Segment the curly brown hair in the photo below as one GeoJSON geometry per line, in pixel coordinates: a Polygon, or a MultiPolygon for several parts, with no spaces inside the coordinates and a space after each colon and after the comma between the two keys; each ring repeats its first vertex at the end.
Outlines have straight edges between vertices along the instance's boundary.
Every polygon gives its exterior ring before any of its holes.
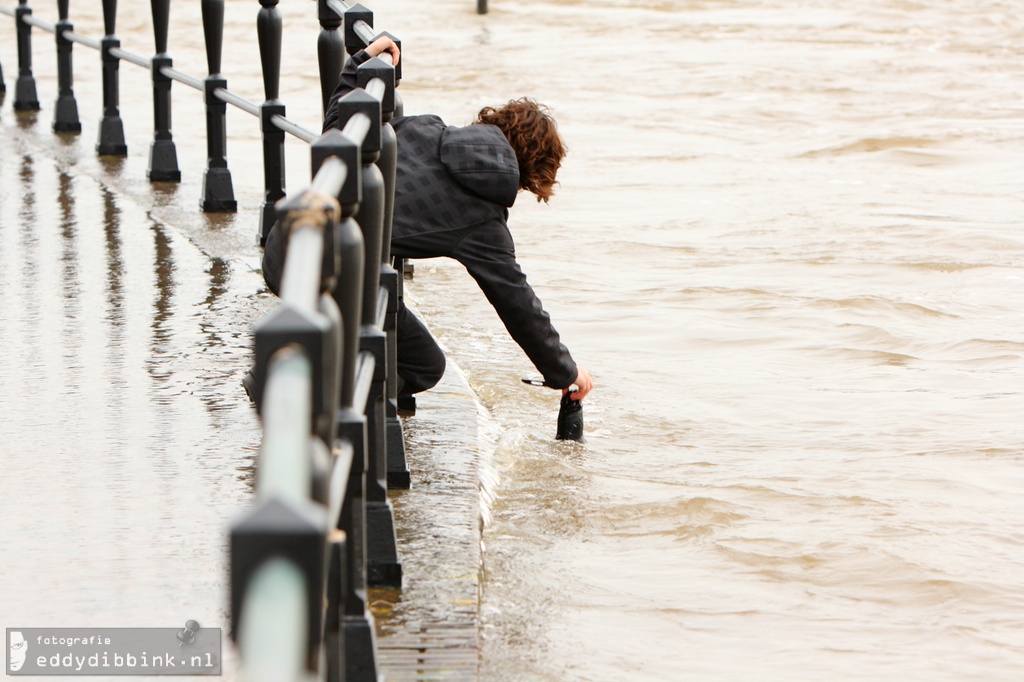
{"type": "Polygon", "coordinates": [[[520,176],[520,187],[535,194],[538,200],[547,202],[552,195],[558,169],[568,150],[557,129],[557,125],[548,108],[529,98],[521,98],[510,101],[500,108],[484,107],[479,113],[475,123],[495,125],[502,130],[516,154],[520,176]]]}

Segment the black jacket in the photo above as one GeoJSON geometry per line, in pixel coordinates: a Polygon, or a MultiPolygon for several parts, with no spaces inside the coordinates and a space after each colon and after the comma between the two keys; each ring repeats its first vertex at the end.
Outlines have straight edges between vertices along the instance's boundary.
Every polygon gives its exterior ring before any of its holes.
{"type": "MultiPolygon", "coordinates": [[[[511,336],[522,348],[550,386],[563,389],[576,379],[577,367],[516,260],[513,240],[507,226],[508,208],[512,206],[518,193],[519,173],[515,154],[501,130],[495,126],[478,124],[460,128],[446,125],[438,116],[424,115],[393,118],[391,122],[398,138],[398,159],[391,249],[395,256],[405,258],[452,257],[466,267],[498,314],[511,336]]],[[[355,68],[369,58],[363,50],[352,57],[345,66],[324,122],[324,131],[337,126],[337,99],[355,88],[355,68]]]]}

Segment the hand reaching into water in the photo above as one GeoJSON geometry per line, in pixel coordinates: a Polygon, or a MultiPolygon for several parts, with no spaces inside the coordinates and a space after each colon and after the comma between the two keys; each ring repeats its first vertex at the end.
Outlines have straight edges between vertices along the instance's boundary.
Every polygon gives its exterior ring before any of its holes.
{"type": "Polygon", "coordinates": [[[585,396],[593,389],[594,385],[593,381],[585,367],[577,365],[578,372],[577,377],[573,383],[576,385],[578,390],[573,391],[571,387],[562,389],[563,395],[570,392],[574,393],[573,400],[582,401],[585,396]]]}

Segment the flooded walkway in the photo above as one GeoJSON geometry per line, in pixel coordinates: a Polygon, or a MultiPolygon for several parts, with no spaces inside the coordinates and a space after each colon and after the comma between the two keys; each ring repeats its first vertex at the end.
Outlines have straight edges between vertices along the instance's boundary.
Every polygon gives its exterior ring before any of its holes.
{"type": "MultiPolygon", "coordinates": [[[[261,426],[240,384],[251,362],[251,323],[277,304],[264,289],[250,215],[202,215],[184,195],[190,187],[140,185],[133,159],[112,162],[94,157],[90,135],[53,137],[43,114],[17,114],[4,110],[0,121],[0,279],[0,340],[10,359],[0,367],[0,391],[3,482],[0,497],[4,546],[11,548],[0,590],[3,623],[63,627],[170,627],[189,619],[224,630],[224,679],[236,679],[239,663],[228,639],[227,533],[230,522],[249,506],[261,426]]],[[[405,421],[413,490],[392,494],[405,578],[404,590],[372,590],[371,607],[378,621],[379,662],[388,679],[476,679],[480,577],[480,500],[476,465],[487,422],[455,366],[436,390],[420,401],[418,415],[405,421]]]]}
{"type": "Polygon", "coordinates": [[[61,627],[168,627],[191,618],[210,627],[227,625],[227,526],[248,501],[259,438],[258,423],[239,382],[249,361],[251,321],[270,304],[245,256],[226,256],[189,239],[187,230],[163,218],[120,179],[128,163],[104,163],[95,159],[88,134],[56,138],[40,115],[10,113],[6,108],[0,117],[0,305],[0,342],[9,357],[0,370],[4,478],[0,503],[5,545],[13,550],[5,564],[1,601],[5,623],[61,627]]]}

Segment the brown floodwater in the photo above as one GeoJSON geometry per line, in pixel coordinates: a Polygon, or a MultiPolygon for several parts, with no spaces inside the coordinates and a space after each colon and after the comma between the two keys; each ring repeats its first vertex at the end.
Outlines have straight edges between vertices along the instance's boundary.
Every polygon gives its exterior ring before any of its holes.
{"type": "MultiPolygon", "coordinates": [[[[458,264],[420,261],[408,291],[476,392],[497,444],[480,452],[486,511],[480,603],[482,680],[1012,680],[1019,676],[1024,655],[1024,198],[1023,18],[1014,3],[996,0],[919,2],[567,0],[494,2],[481,18],[470,0],[379,2],[375,24],[403,38],[406,113],[438,113],[451,124],[467,124],[481,106],[528,94],[552,107],[571,151],[549,206],[521,197],[510,221],[520,260],[571,351],[598,382],[585,404],[586,444],[554,441],[557,394],[518,381],[536,373],[458,264]]],[[[242,212],[208,220],[196,216],[205,145],[189,131],[203,115],[199,97],[175,85],[175,131],[184,178],[180,187],[151,187],[144,177],[151,123],[145,73],[122,65],[122,108],[146,108],[125,122],[131,155],[122,162],[100,162],[92,150],[99,104],[98,74],[85,71],[94,54],[76,48],[76,85],[85,132],[77,139],[48,132],[54,88],[51,48],[40,38],[36,59],[43,113],[16,116],[10,107],[16,71],[12,30],[0,27],[0,59],[9,88],[0,119],[0,339],[10,358],[0,369],[5,561],[0,602],[9,624],[151,626],[186,617],[225,623],[224,535],[196,530],[225,523],[248,502],[258,434],[237,382],[247,363],[251,322],[274,304],[261,290],[254,239],[261,184],[257,128],[236,111],[229,115],[229,159],[242,212]]],[[[318,127],[315,4],[287,2],[284,99],[294,120],[318,127]]],[[[228,1],[228,44],[224,72],[243,97],[262,101],[254,34],[256,2],[228,1]]],[[[200,76],[205,68],[197,7],[175,5],[170,44],[176,67],[200,76]]],[[[119,29],[125,49],[151,54],[147,3],[122,3],[119,29]]],[[[303,145],[289,143],[288,188],[309,181],[303,145]]],[[[98,36],[98,9],[83,8],[75,30],[98,36]]]]}

